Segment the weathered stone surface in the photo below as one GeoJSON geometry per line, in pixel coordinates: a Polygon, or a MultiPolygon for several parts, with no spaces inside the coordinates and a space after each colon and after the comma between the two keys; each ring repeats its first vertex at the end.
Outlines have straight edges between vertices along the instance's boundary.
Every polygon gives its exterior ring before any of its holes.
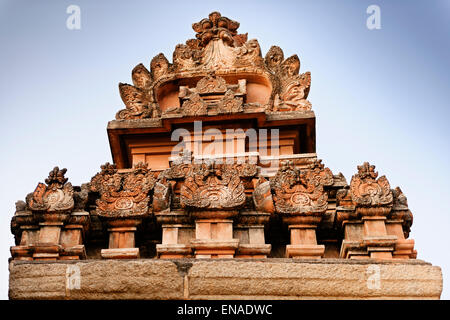
{"type": "Polygon", "coordinates": [[[419,260],[411,260],[376,262],[372,260],[349,260],[329,259],[320,261],[306,260],[298,261],[290,259],[232,260],[225,259],[213,260],[180,259],[171,260],[142,259],[137,261],[123,260],[99,260],[68,262],[64,261],[44,262],[10,261],[10,288],[9,295],[11,299],[439,299],[442,289],[442,276],[441,269],[419,260]],[[79,267],[79,289],[68,283],[66,273],[79,267]],[[374,270],[378,268],[380,272],[379,289],[369,283],[374,270]]]}
{"type": "Polygon", "coordinates": [[[10,265],[10,288],[9,295],[10,299],[178,299],[183,298],[183,278],[178,272],[177,267],[173,262],[153,259],[132,261],[128,260],[92,260],[91,262],[71,263],[50,262],[46,263],[26,263],[13,261],[10,265]],[[66,272],[68,267],[74,266],[79,268],[80,280],[79,289],[75,288],[71,289],[67,282],[66,272]]]}
{"type": "Polygon", "coordinates": [[[439,299],[442,289],[442,276],[440,268],[421,262],[417,263],[375,263],[369,260],[355,262],[351,261],[334,260],[321,262],[305,261],[299,262],[287,259],[273,259],[262,261],[201,261],[194,263],[188,274],[189,280],[189,298],[194,299],[439,299]],[[368,278],[371,274],[367,268],[374,265],[380,266],[380,289],[368,289],[368,278]]]}

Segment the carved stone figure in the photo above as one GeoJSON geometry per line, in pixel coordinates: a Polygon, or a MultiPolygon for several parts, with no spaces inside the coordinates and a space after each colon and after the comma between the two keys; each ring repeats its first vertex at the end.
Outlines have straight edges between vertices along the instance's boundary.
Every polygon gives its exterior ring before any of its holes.
{"type": "Polygon", "coordinates": [[[187,208],[206,209],[235,209],[244,205],[246,197],[245,198],[244,187],[240,179],[239,169],[235,165],[219,164],[209,164],[203,163],[201,164],[193,164],[193,169],[186,178],[180,192],[180,201],[182,206],[187,208]]]}
{"type": "Polygon", "coordinates": [[[70,211],[74,206],[73,196],[74,192],[71,183],[67,183],[68,179],[64,177],[64,176],[67,171],[65,168],[60,170],[57,166],[49,174],[48,178],[45,181],[46,185],[40,182],[33,193],[31,198],[27,199],[29,208],[35,211],[58,212],[70,211]]]}
{"type": "Polygon", "coordinates": [[[274,200],[276,211],[283,214],[297,214],[306,213],[304,214],[322,213],[326,210],[327,204],[327,194],[323,188],[324,185],[322,180],[329,180],[329,172],[319,168],[315,171],[309,170],[303,172],[296,168],[291,161],[285,161],[279,170],[276,175],[271,181],[271,186],[274,192],[274,200]]]}
{"type": "Polygon", "coordinates": [[[150,191],[154,188],[156,180],[151,171],[147,168],[147,164],[140,163],[134,166],[132,172],[120,173],[117,171],[116,166],[108,163],[101,166],[102,171],[93,177],[90,184],[92,192],[98,192],[100,197],[96,202],[96,211],[98,215],[108,218],[125,218],[139,216],[144,216],[149,213],[150,191]]]}
{"type": "Polygon", "coordinates": [[[388,181],[385,176],[376,179],[379,173],[374,171],[376,167],[366,162],[364,164],[358,167],[358,173],[351,178],[350,188],[352,199],[356,205],[358,213],[365,215],[381,215],[386,216],[391,210],[393,202],[393,195],[388,181]]]}

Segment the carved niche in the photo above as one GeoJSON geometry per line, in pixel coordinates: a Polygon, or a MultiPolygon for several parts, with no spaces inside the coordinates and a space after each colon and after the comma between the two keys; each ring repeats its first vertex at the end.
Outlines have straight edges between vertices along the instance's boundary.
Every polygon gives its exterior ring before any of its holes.
{"type": "MultiPolygon", "coordinates": [[[[100,198],[96,200],[96,213],[102,217],[111,218],[123,218],[142,217],[149,214],[150,192],[155,186],[156,180],[152,172],[147,168],[147,164],[141,163],[136,164],[129,172],[118,172],[116,166],[107,162],[106,164],[101,166],[102,170],[93,177],[90,184],[90,191],[100,193],[100,198]]],[[[159,191],[162,195],[164,192],[159,191]]]]}
{"type": "Polygon", "coordinates": [[[362,165],[357,167],[359,172],[353,176],[350,185],[350,190],[352,199],[356,206],[357,213],[364,216],[386,216],[391,210],[393,203],[393,194],[391,190],[389,182],[385,176],[376,179],[379,173],[375,171],[375,166],[366,162],[362,165]]]}

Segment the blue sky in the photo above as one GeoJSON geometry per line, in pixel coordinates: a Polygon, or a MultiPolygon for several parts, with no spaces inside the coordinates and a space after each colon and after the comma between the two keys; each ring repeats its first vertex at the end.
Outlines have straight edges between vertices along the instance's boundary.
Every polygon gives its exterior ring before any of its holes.
{"type": "Polygon", "coordinates": [[[190,26],[215,10],[241,23],[239,31],[259,40],[264,56],[272,44],[280,46],[287,57],[297,53],[301,61],[301,71],[312,71],[312,84],[309,97],[317,117],[317,154],[334,173],[342,172],[349,182],[358,165],[365,161],[375,164],[380,175],[386,175],[392,187],[399,185],[407,197],[414,216],[411,238],[415,239],[419,258],[442,267],[444,275],[444,291],[441,298],[450,299],[450,258],[448,253],[450,218],[447,199],[450,194],[448,165],[450,128],[448,124],[450,93],[450,1],[364,1],[225,1],[217,3],[212,1],[0,1],[0,117],[2,184],[0,188],[0,281],[0,298],[7,299],[8,275],[7,260],[13,239],[8,228],[16,200],[25,198],[55,165],[68,168],[67,175],[74,186],[88,181],[111,156],[106,133],[106,125],[123,106],[117,88],[118,82],[131,82],[131,69],[140,62],[148,66],[152,57],[162,51],[170,61],[175,45],[195,36],[190,26]],[[67,8],[71,3],[81,7],[81,30],[66,29],[67,8]],[[381,30],[369,30],[366,26],[367,6],[377,4],[381,10],[381,30]]]}

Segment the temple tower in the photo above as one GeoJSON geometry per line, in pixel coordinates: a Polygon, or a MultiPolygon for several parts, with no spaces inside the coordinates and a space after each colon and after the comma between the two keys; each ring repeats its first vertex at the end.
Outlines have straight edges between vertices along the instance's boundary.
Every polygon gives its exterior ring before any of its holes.
{"type": "Polygon", "coordinates": [[[386,176],[378,177],[375,167],[367,162],[358,167],[349,184],[342,173],[334,173],[316,156],[315,115],[308,97],[311,84],[311,72],[300,73],[300,61],[297,55],[285,58],[281,48],[273,45],[263,58],[258,41],[238,33],[239,23],[214,12],[194,25],[195,38],[176,46],[171,63],[163,54],[155,55],[148,68],[139,63],[131,72],[132,84],[119,83],[119,92],[125,106],[107,126],[113,162],[101,165],[98,173],[82,186],[72,186],[66,176],[66,169],[53,168],[47,179],[23,200],[19,201],[10,226],[17,242],[11,249],[10,274],[10,298],[74,298],[79,299],[148,298],[152,299],[233,298],[439,298],[442,290],[442,275],[440,269],[418,260],[413,240],[408,238],[413,219],[405,196],[399,187],[392,188],[386,176]],[[32,276],[33,271],[43,275],[33,279],[31,288],[21,284],[21,279],[32,276]],[[54,286],[45,281],[46,277],[57,277],[54,286]],[[380,285],[371,285],[374,276],[380,285]]]}

